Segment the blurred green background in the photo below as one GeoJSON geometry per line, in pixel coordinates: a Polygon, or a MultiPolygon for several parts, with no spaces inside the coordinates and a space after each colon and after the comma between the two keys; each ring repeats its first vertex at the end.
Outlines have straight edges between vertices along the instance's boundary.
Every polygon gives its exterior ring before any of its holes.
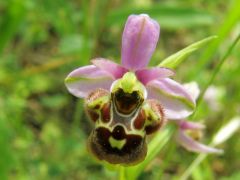
{"type": "MultiPolygon", "coordinates": [[[[217,34],[220,38],[205,48],[192,55],[176,69],[175,79],[181,82],[197,81],[201,89],[208,80],[219,61],[233,40],[240,31],[240,5],[239,0],[187,0],[183,1],[171,0],[128,0],[124,1],[116,0],[57,0],[0,0],[0,159],[0,179],[116,179],[116,172],[105,169],[102,165],[90,156],[86,149],[86,141],[92,127],[83,110],[83,101],[74,97],[68,93],[64,84],[64,79],[69,72],[78,67],[89,64],[92,57],[105,57],[120,62],[121,36],[126,18],[131,14],[147,13],[161,24],[161,33],[159,42],[150,64],[152,66],[157,65],[166,57],[192,43],[208,36],[217,34]]],[[[194,119],[205,123],[207,127],[202,142],[209,143],[216,131],[233,117],[240,113],[240,85],[239,81],[240,65],[239,44],[223,66],[212,85],[212,94],[208,92],[194,119]]],[[[240,144],[238,131],[233,137],[219,147],[225,150],[225,154],[220,156],[210,155],[200,166],[201,171],[191,178],[196,179],[240,179],[240,144]]],[[[141,175],[139,179],[177,179],[195,158],[197,154],[189,152],[178,146],[173,138],[164,148],[158,156],[141,175]]]]}

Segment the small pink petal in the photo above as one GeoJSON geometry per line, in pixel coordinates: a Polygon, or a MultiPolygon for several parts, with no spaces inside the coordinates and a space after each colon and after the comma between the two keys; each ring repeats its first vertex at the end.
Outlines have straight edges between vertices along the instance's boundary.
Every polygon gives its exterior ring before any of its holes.
{"type": "Polygon", "coordinates": [[[92,60],[92,63],[100,69],[111,75],[114,79],[118,79],[122,77],[128,70],[125,68],[109,60],[102,58],[99,58],[92,60]]]}
{"type": "Polygon", "coordinates": [[[223,150],[214,148],[200,143],[194,140],[190,137],[185,134],[182,130],[179,130],[177,136],[177,140],[181,146],[182,145],[185,148],[190,151],[202,153],[223,153],[223,150]]]}
{"type": "Polygon", "coordinates": [[[157,99],[162,105],[165,110],[165,114],[168,120],[169,119],[182,119],[190,115],[193,111],[196,105],[195,100],[191,97],[193,96],[189,95],[182,85],[173,80],[168,78],[163,78],[165,79],[154,80],[148,83],[147,87],[148,95],[148,99],[157,99]]]}
{"type": "Polygon", "coordinates": [[[89,65],[87,66],[81,67],[77,69],[76,69],[69,74],[65,80],[65,84],[67,88],[70,93],[77,97],[83,98],[87,96],[92,91],[98,88],[102,88],[110,91],[110,87],[113,81],[113,79],[105,72],[93,65],[89,65]]]}
{"type": "Polygon", "coordinates": [[[156,79],[165,78],[171,76],[175,75],[173,74],[175,73],[171,70],[167,68],[153,67],[155,68],[147,69],[141,69],[136,71],[135,73],[137,76],[139,80],[140,81],[145,85],[151,81],[156,79]]]}
{"type": "Polygon", "coordinates": [[[122,38],[122,53],[121,51],[122,59],[122,65],[128,69],[135,70],[143,68],[147,66],[152,55],[156,47],[159,36],[160,30],[159,24],[154,20],[149,17],[148,15],[142,14],[140,15],[133,15],[129,16],[125,26],[122,38]]]}
{"type": "Polygon", "coordinates": [[[203,129],[206,127],[202,124],[197,122],[192,122],[184,120],[180,120],[182,121],[177,121],[181,129],[184,130],[190,129],[195,130],[193,129],[198,130],[203,129]]]}

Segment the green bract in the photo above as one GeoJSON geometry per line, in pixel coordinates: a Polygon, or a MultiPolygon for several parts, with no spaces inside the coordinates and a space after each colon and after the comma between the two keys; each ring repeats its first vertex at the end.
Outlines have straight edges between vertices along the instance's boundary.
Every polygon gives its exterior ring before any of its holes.
{"type": "Polygon", "coordinates": [[[216,36],[211,36],[204,39],[194,43],[185,48],[170,56],[163,60],[158,66],[162,67],[175,68],[181,63],[191,54],[197,50],[203,47],[207,44],[216,39],[218,37],[216,36]]]}

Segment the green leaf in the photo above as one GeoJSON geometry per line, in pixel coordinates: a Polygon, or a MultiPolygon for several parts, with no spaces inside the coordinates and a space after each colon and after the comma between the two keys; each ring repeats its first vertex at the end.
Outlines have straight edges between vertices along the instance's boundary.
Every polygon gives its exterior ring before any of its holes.
{"type": "Polygon", "coordinates": [[[212,15],[205,11],[202,11],[191,8],[179,7],[160,4],[154,4],[154,6],[141,7],[130,6],[124,7],[117,9],[115,9],[108,14],[106,21],[107,25],[123,25],[125,22],[128,16],[132,14],[139,14],[143,13],[147,14],[160,23],[161,27],[166,28],[177,29],[186,27],[190,27],[202,25],[207,25],[212,24],[214,19],[212,15]]]}
{"type": "Polygon", "coordinates": [[[159,153],[169,140],[174,130],[173,127],[170,127],[166,128],[162,131],[157,133],[153,139],[151,141],[148,146],[148,153],[146,159],[141,163],[135,166],[129,167],[126,168],[127,179],[136,179],[145,168],[159,153]]]}
{"type": "Polygon", "coordinates": [[[213,40],[214,40],[218,37],[216,36],[211,36],[204,39],[192,44],[185,48],[170,56],[163,60],[158,66],[163,67],[171,68],[175,68],[181,63],[191,54],[195,51],[203,47],[207,44],[213,40]]]}

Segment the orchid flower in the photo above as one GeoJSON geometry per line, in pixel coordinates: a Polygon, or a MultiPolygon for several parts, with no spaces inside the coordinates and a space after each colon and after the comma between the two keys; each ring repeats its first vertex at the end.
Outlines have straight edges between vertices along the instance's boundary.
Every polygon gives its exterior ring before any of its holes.
{"type": "MultiPolygon", "coordinates": [[[[214,148],[203,144],[197,141],[200,137],[199,137],[198,133],[202,133],[201,132],[205,127],[204,125],[200,123],[187,121],[185,120],[180,120],[182,121],[178,121],[179,127],[179,129],[177,133],[177,140],[181,146],[182,146],[188,150],[189,151],[191,151],[201,153],[221,153],[224,152],[220,149],[214,148]],[[194,139],[195,138],[190,136],[192,135],[187,133],[195,133],[195,135],[196,140],[194,139]]],[[[194,137],[194,134],[192,134],[193,135],[194,137]]]]}
{"type": "MultiPolygon", "coordinates": [[[[220,153],[224,152],[220,149],[217,149],[203,144],[197,141],[200,138],[202,131],[205,127],[203,124],[197,122],[193,122],[185,120],[186,119],[179,120],[177,121],[173,119],[171,121],[176,123],[178,126],[179,127],[177,133],[177,140],[181,146],[182,146],[188,150],[189,151],[191,151],[201,153],[220,153]]],[[[196,100],[198,98],[200,91],[198,86],[197,83],[193,82],[186,84],[183,86],[188,90],[192,97],[192,98],[196,100]]]]}
{"type": "Polygon", "coordinates": [[[106,161],[113,164],[119,164],[128,165],[135,164],[144,160],[147,152],[146,135],[154,132],[160,128],[166,121],[166,119],[182,119],[190,115],[195,107],[195,101],[185,88],[180,84],[170,78],[175,73],[171,70],[163,67],[154,67],[146,68],[156,47],[158,40],[160,31],[160,27],[158,23],[145,14],[140,15],[130,15],[125,26],[122,38],[121,65],[117,64],[110,60],[102,58],[92,59],[92,64],[77,69],[70,73],[65,80],[66,86],[70,93],[77,97],[86,99],[86,111],[95,124],[95,128],[89,137],[88,142],[88,147],[91,153],[95,155],[98,159],[106,161]]]}

